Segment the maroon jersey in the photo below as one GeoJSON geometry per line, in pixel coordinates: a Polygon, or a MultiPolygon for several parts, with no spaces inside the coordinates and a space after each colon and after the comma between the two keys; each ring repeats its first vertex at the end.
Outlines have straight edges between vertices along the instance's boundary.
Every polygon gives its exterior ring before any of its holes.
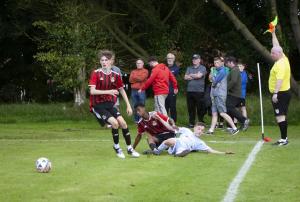
{"type": "Polygon", "coordinates": [[[154,113],[158,113],[156,114],[162,119],[167,122],[169,119],[168,117],[158,112],[149,112],[149,119],[147,120],[141,118],[138,123],[138,135],[142,135],[145,132],[149,133],[150,135],[155,136],[159,134],[172,132],[174,132],[170,130],[165,126],[161,122],[161,121],[153,117],[154,113]]]}
{"type": "MultiPolygon", "coordinates": [[[[102,69],[97,69],[92,72],[89,83],[89,86],[95,86],[96,91],[97,90],[118,90],[124,86],[121,78],[120,74],[114,71],[110,71],[110,73],[104,73],[102,69]]],[[[90,108],[98,104],[100,104],[104,102],[111,102],[115,103],[117,99],[117,96],[115,96],[107,94],[102,94],[104,95],[90,95],[90,108]]]]}

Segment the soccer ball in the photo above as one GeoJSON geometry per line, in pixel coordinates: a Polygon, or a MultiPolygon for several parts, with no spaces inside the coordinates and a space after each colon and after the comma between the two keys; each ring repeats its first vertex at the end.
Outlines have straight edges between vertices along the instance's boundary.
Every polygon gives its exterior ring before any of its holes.
{"type": "Polygon", "coordinates": [[[41,173],[46,173],[50,172],[51,168],[51,164],[50,160],[44,157],[39,158],[36,162],[36,170],[41,173]]]}

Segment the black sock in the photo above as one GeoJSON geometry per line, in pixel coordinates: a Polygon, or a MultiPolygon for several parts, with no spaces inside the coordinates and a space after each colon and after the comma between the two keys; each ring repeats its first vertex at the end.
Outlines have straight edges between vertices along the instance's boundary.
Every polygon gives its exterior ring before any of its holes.
{"type": "Polygon", "coordinates": [[[156,144],[152,143],[150,143],[149,146],[151,150],[154,150],[156,148],[156,144]]]}
{"type": "Polygon", "coordinates": [[[281,135],[281,139],[286,139],[287,137],[287,121],[286,120],[278,123],[280,129],[281,135]]]}
{"type": "Polygon", "coordinates": [[[113,129],[112,127],[112,135],[114,143],[114,144],[118,144],[119,142],[119,133],[118,129],[113,129]]]}
{"type": "Polygon", "coordinates": [[[131,139],[130,135],[129,130],[127,127],[126,129],[122,129],[123,135],[124,138],[126,143],[128,146],[131,145],[131,139]]]}

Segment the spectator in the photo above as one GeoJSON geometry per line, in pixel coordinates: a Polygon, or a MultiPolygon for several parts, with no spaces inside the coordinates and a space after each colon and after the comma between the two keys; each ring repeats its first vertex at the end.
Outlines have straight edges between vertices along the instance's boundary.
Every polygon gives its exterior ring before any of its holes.
{"type": "Polygon", "coordinates": [[[215,68],[213,67],[210,74],[210,79],[212,82],[211,88],[212,112],[212,117],[211,126],[209,130],[208,129],[207,134],[213,134],[217,123],[218,117],[218,112],[224,119],[231,127],[230,133],[233,135],[237,134],[239,131],[236,127],[231,118],[227,113],[226,105],[227,89],[227,77],[228,73],[226,72],[226,68],[224,67],[224,63],[223,58],[219,57],[215,57],[217,58],[214,58],[214,62],[215,68]]]}
{"type": "Polygon", "coordinates": [[[227,85],[228,93],[226,101],[226,105],[228,112],[228,113],[232,118],[236,118],[242,125],[241,128],[244,132],[248,128],[250,120],[243,116],[236,108],[240,106],[242,93],[241,86],[241,79],[240,72],[237,66],[237,62],[235,58],[231,56],[226,58],[226,62],[225,63],[228,68],[229,66],[229,72],[227,80],[228,84],[227,85]]]}
{"type": "Polygon", "coordinates": [[[153,68],[150,76],[143,87],[139,90],[139,93],[148,89],[151,84],[153,89],[154,94],[155,106],[155,111],[159,112],[167,116],[167,112],[165,108],[165,101],[167,96],[169,92],[169,82],[171,81],[173,85],[174,89],[174,94],[177,94],[178,92],[177,82],[175,78],[168,68],[165,64],[159,64],[157,59],[154,57],[150,57],[149,61],[149,65],[153,68]]]}
{"type": "MultiPolygon", "coordinates": [[[[169,115],[170,113],[170,116],[176,123],[177,117],[176,102],[177,96],[174,92],[174,89],[172,84],[170,81],[169,86],[169,93],[166,99],[165,104],[166,110],[169,115]]],[[[175,63],[175,55],[171,53],[168,53],[167,56],[167,65],[169,68],[169,69],[175,77],[177,80],[177,76],[179,75],[179,68],[175,63]]]]}
{"type": "MultiPolygon", "coordinates": [[[[136,62],[136,69],[132,70],[130,74],[129,81],[131,84],[131,96],[132,106],[134,106],[138,103],[141,103],[145,105],[146,95],[145,91],[143,91],[140,93],[138,93],[138,91],[141,87],[142,88],[146,81],[148,76],[148,70],[144,68],[144,61],[141,59],[137,59],[136,62]]],[[[134,112],[134,119],[135,123],[138,123],[140,117],[137,114],[135,109],[134,112]]]]}
{"type": "Polygon", "coordinates": [[[203,119],[206,112],[205,111],[205,102],[204,98],[205,86],[205,78],[207,73],[206,68],[205,66],[201,65],[201,58],[199,54],[194,54],[192,58],[192,63],[193,65],[187,68],[184,78],[187,82],[187,102],[189,117],[189,128],[193,128],[195,123],[195,116],[197,111],[198,121],[200,122],[204,122],[203,119]]]}
{"type": "Polygon", "coordinates": [[[245,69],[245,64],[241,62],[239,62],[238,65],[237,65],[240,71],[241,79],[241,96],[240,109],[243,116],[247,118],[246,101],[246,95],[248,79],[248,75],[245,69]]]}

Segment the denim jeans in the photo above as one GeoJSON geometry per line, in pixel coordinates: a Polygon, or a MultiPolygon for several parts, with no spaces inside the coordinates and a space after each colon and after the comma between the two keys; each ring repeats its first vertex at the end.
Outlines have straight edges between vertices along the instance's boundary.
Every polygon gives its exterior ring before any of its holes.
{"type": "MultiPolygon", "coordinates": [[[[141,103],[145,104],[146,98],[145,90],[144,92],[143,90],[140,94],[138,91],[139,90],[133,89],[131,91],[131,100],[133,108],[136,105],[134,104],[141,103]]],[[[134,111],[134,121],[137,123],[140,117],[137,114],[135,110],[134,111]]]]}

